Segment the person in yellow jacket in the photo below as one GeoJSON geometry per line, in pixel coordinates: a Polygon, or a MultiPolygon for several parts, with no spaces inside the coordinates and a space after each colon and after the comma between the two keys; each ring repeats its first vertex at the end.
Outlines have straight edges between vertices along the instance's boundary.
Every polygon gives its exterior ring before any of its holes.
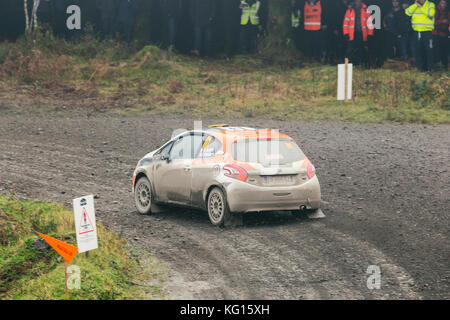
{"type": "Polygon", "coordinates": [[[428,0],[416,0],[415,3],[405,9],[405,14],[411,17],[412,28],[414,33],[413,40],[414,56],[416,61],[415,63],[416,67],[424,71],[431,71],[433,68],[434,59],[433,58],[433,38],[432,31],[434,30],[436,9],[434,3],[428,0]]]}
{"type": "Polygon", "coordinates": [[[261,1],[257,0],[240,0],[241,17],[240,24],[241,29],[240,34],[240,49],[241,53],[253,52],[255,48],[255,43],[260,27],[260,17],[261,1]]]}
{"type": "Polygon", "coordinates": [[[302,12],[300,8],[301,6],[300,4],[300,0],[291,0],[290,2],[290,6],[289,10],[290,14],[291,34],[292,39],[297,49],[301,50],[303,48],[301,47],[302,41],[302,29],[301,25],[302,17],[302,12]]]}

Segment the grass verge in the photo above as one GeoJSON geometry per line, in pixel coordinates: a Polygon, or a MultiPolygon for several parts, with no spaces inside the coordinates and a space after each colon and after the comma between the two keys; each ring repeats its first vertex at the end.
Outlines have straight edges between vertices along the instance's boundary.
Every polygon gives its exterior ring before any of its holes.
{"type": "MultiPolygon", "coordinates": [[[[38,231],[63,241],[76,245],[76,238],[74,230],[73,214],[65,209],[61,205],[36,201],[22,201],[6,196],[0,196],[0,299],[27,299],[65,299],[64,272],[64,261],[54,250],[45,244],[34,231],[38,231]]],[[[99,223],[98,228],[99,249],[91,251],[89,257],[84,254],[78,254],[70,264],[80,267],[81,274],[80,289],[70,290],[70,299],[95,300],[164,298],[160,285],[164,270],[152,256],[136,252],[127,248],[125,240],[99,223]]]]}
{"type": "Polygon", "coordinates": [[[236,56],[230,59],[202,59],[180,55],[150,45],[140,49],[110,41],[101,41],[89,35],[74,43],[54,38],[49,33],[38,37],[35,42],[22,39],[15,43],[0,43],[0,90],[3,94],[0,98],[0,108],[11,109],[15,112],[28,112],[80,110],[85,113],[102,112],[111,112],[123,114],[174,114],[201,117],[236,117],[305,120],[319,120],[323,119],[365,122],[384,122],[450,123],[449,74],[445,71],[422,73],[401,62],[388,61],[382,69],[368,69],[354,68],[354,99],[347,103],[336,101],[337,71],[336,66],[306,63],[281,63],[272,61],[263,55],[245,56],[236,56]]]}

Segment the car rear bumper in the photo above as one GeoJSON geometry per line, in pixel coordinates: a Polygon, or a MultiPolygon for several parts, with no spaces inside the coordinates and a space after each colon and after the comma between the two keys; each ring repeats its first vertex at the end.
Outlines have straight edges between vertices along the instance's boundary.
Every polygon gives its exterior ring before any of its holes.
{"type": "Polygon", "coordinates": [[[291,210],[298,210],[302,205],[309,209],[316,209],[320,207],[321,196],[320,185],[316,175],[312,179],[300,185],[284,187],[265,187],[252,185],[248,183],[237,181],[230,184],[226,187],[227,197],[229,207],[231,212],[243,212],[268,211],[291,210]]]}

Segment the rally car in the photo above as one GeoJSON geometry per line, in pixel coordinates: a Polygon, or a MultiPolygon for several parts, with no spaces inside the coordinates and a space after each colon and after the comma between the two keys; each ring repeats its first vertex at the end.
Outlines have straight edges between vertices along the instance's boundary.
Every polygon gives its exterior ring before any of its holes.
{"type": "Polygon", "coordinates": [[[152,207],[161,204],[171,204],[191,207],[206,210],[212,224],[220,226],[235,213],[275,211],[313,212],[319,210],[321,198],[320,185],[313,165],[293,139],[275,130],[220,126],[215,126],[204,129],[188,131],[178,135],[159,148],[144,156],[138,163],[133,175],[132,186],[136,208],[142,215],[152,212],[152,207]]]}

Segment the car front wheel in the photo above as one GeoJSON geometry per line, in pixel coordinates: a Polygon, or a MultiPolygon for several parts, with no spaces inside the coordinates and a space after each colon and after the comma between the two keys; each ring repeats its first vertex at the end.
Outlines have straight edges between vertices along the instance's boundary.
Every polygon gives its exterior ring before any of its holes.
{"type": "Polygon", "coordinates": [[[208,195],[207,205],[208,213],[209,218],[212,224],[216,226],[224,226],[225,220],[229,218],[230,214],[225,196],[222,190],[218,188],[214,188],[208,195]]]}
{"type": "Polygon", "coordinates": [[[151,212],[152,198],[151,188],[150,181],[145,177],[141,177],[137,182],[135,186],[135,205],[139,213],[144,214],[148,214],[151,212]]]}

